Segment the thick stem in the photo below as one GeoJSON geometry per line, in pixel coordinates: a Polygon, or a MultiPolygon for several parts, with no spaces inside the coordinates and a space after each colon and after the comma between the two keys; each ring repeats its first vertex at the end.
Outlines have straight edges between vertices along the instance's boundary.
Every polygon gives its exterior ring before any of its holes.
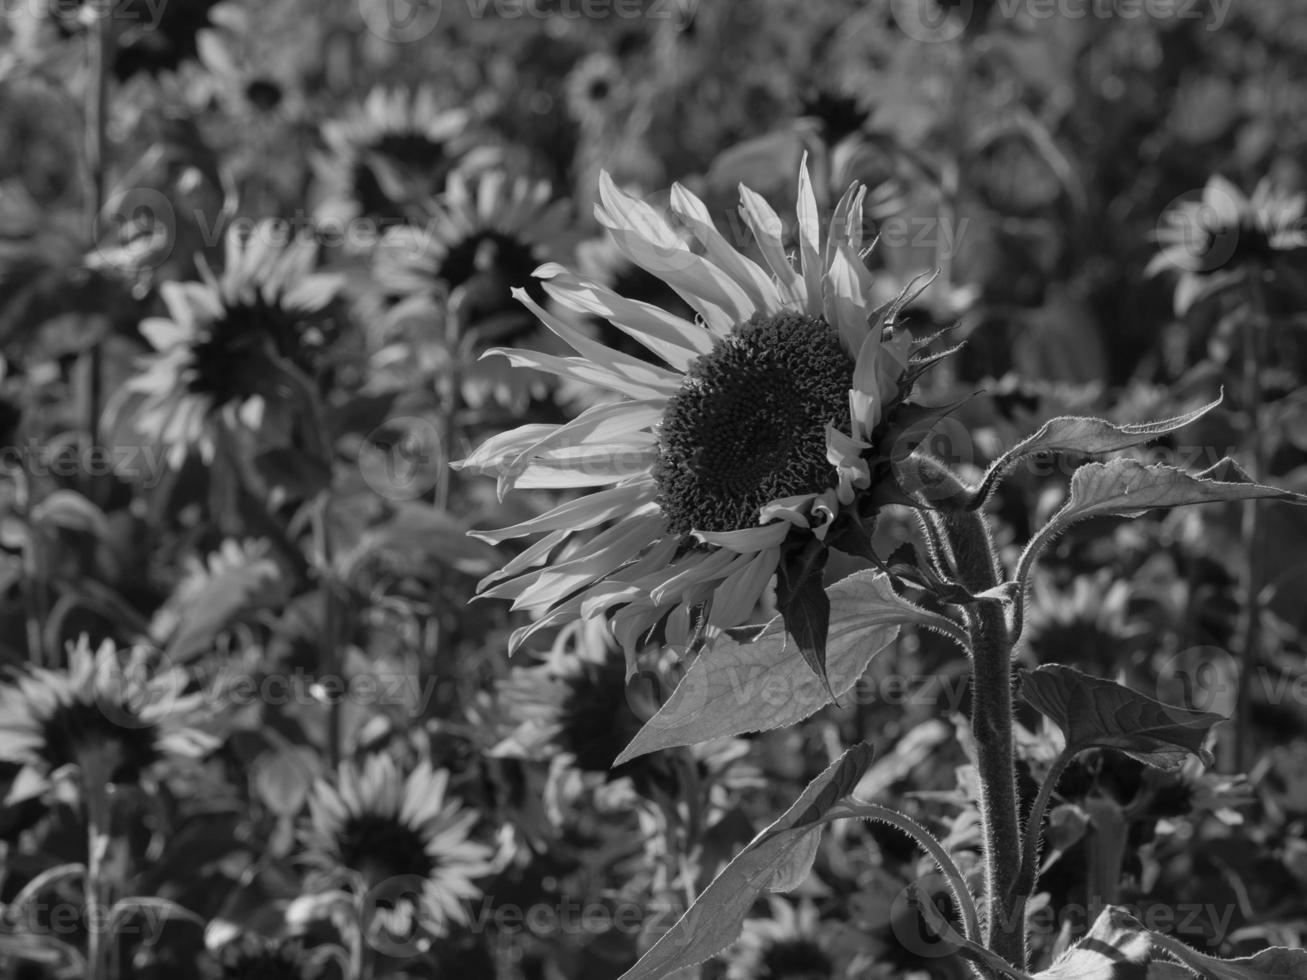
{"type": "MultiPolygon", "coordinates": [[[[1017,887],[1022,841],[1018,815],[1013,738],[1013,706],[1010,640],[1002,601],[986,598],[965,609],[971,640],[973,674],[972,697],[972,733],[976,744],[985,856],[986,900],[985,945],[1020,969],[1026,968],[1025,899],[1017,887]]],[[[952,562],[963,586],[973,593],[985,592],[999,585],[1000,573],[986,521],[980,511],[944,510],[931,515],[950,549],[952,562]]]]}

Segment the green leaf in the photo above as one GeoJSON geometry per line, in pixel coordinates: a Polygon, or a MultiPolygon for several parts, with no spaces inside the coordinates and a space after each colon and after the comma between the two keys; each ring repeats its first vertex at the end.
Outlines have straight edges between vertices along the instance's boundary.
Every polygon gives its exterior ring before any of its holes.
{"type": "Polygon", "coordinates": [[[261,798],[271,811],[284,818],[291,818],[298,814],[308,796],[314,782],[319,775],[320,765],[317,755],[305,746],[286,745],[265,753],[256,759],[253,768],[254,785],[261,798]]]}
{"type": "Polygon", "coordinates": [[[1126,449],[1149,441],[1158,436],[1181,428],[1195,421],[1220,404],[1222,396],[1192,411],[1172,418],[1151,422],[1116,425],[1103,419],[1067,416],[1051,419],[1036,432],[1013,447],[992,464],[970,501],[972,509],[983,505],[998,484],[1016,463],[1023,458],[1040,453],[1074,453],[1089,456],[1126,449]]]}
{"type": "Polygon", "coordinates": [[[1173,937],[1154,931],[1151,935],[1154,946],[1170,955],[1205,980],[1307,980],[1307,950],[1296,948],[1271,947],[1251,956],[1232,960],[1225,960],[1199,953],[1173,937]]]}
{"type": "Polygon", "coordinates": [[[150,633],[159,645],[166,645],[167,658],[174,663],[184,663],[211,650],[216,637],[238,619],[258,610],[275,607],[285,600],[287,589],[282,570],[261,544],[243,544],[229,540],[205,559],[192,561],[188,572],[151,623],[150,633]]]}
{"type": "Polygon", "coordinates": [[[803,856],[815,852],[826,812],[857,783],[870,764],[874,750],[863,742],[849,749],[811,783],[785,813],[761,833],[722,870],[671,929],[654,944],[633,968],[618,980],[654,980],[702,962],[721,951],[738,937],[750,909],[765,889],[779,890],[777,885],[805,876],[811,860],[798,875],[803,856]]]}
{"type": "Polygon", "coordinates": [[[1156,508],[1251,499],[1268,499],[1307,505],[1307,495],[1254,483],[1236,463],[1227,457],[1205,471],[1194,475],[1164,464],[1147,465],[1131,459],[1117,459],[1104,463],[1089,463],[1078,468],[1072,476],[1068,500],[1030,540],[1019,561],[1015,579],[1017,595],[1023,595],[1031,568],[1045,546],[1054,538],[1075,523],[1098,516],[1134,517],[1156,508]]]}
{"type": "Polygon", "coordinates": [[[1119,459],[1104,463],[1091,463],[1078,468],[1072,477],[1070,499],[1052,520],[1063,526],[1096,516],[1137,516],[1151,509],[1195,504],[1252,499],[1271,499],[1307,505],[1307,496],[1287,490],[1257,484],[1229,457],[1195,476],[1165,464],[1146,465],[1131,459],[1119,459]]]}
{"type": "Polygon", "coordinates": [[[831,608],[831,625],[826,649],[827,689],[797,653],[780,617],[772,620],[755,642],[745,644],[722,635],[693,663],[665,704],[644,726],[615,761],[616,766],[658,749],[694,744],[725,736],[773,729],[801,721],[828,703],[854,686],[874,656],[892,645],[902,625],[915,624],[957,636],[958,626],[951,621],[898,597],[884,573],[860,570],[827,589],[831,608]]]}
{"type": "Polygon", "coordinates": [[[1165,704],[1111,681],[1093,677],[1067,666],[1054,664],[1021,673],[1021,697],[1058,725],[1066,738],[1068,751],[1077,752],[1095,746],[1119,750],[1148,765],[1171,771],[1179,770],[1187,754],[1197,755],[1207,766],[1214,761],[1203,745],[1213,725],[1226,719],[1219,715],[1165,704]]]}

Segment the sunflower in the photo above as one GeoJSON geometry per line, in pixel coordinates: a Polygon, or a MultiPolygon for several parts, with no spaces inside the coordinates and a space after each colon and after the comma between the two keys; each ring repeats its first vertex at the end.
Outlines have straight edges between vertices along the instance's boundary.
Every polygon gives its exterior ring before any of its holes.
{"type": "Polygon", "coordinates": [[[510,293],[514,287],[525,287],[535,299],[543,299],[543,288],[532,280],[532,272],[542,263],[548,243],[556,242],[566,227],[568,202],[554,200],[549,182],[511,176],[502,170],[491,170],[473,179],[452,173],[444,193],[426,204],[427,218],[422,227],[403,227],[388,231],[376,258],[376,279],[389,296],[405,300],[444,292],[463,323],[470,326],[521,311],[510,293]]]}
{"type": "MultiPolygon", "coordinates": [[[[670,207],[707,253],[692,252],[662,214],[602,177],[596,214],[626,258],[666,281],[699,315],[696,323],[624,297],[553,264],[538,270],[547,295],[563,308],[605,318],[666,362],[664,367],[606,348],[540,307],[523,289],[514,294],[580,357],[557,357],[526,350],[502,350],[512,363],[598,386],[616,397],[563,425],[530,424],[491,438],[459,465],[498,477],[500,495],[514,488],[601,488],[521,524],[475,533],[493,544],[542,532],[546,536],[482,583],[484,594],[539,613],[536,622],[513,633],[513,650],[537,631],[567,620],[608,615],[631,665],[640,637],[665,620],[667,642],[682,647],[702,628],[721,630],[747,622],[779,574],[778,604],[789,626],[792,598],[821,592],[820,567],[829,546],[856,551],[879,504],[904,498],[887,460],[901,434],[895,415],[930,357],[915,358],[911,338],[895,322],[907,294],[874,311],[866,300],[874,285],[860,253],[863,189],[856,184],[840,199],[823,249],[806,165],[798,183],[799,268],[795,270],[781,246],[781,220],[759,196],[742,187],[742,212],[771,274],[739,252],[714,228],[703,202],[675,184],[670,207]],[[549,556],[572,535],[611,525],[548,563],[549,556]]],[[[824,635],[800,638],[804,645],[824,646],[824,635]]]]}
{"type": "Polygon", "coordinates": [[[166,758],[197,758],[215,747],[216,740],[193,726],[202,717],[205,701],[202,693],[183,694],[188,679],[178,669],[157,669],[143,647],[120,651],[110,640],[93,650],[85,634],[68,647],[68,669],[30,668],[0,688],[0,760],[23,766],[6,799],[6,805],[42,795],[75,771],[84,787],[136,784],[166,758]]]}
{"type": "Polygon", "coordinates": [[[327,121],[320,128],[327,153],[317,155],[312,163],[319,181],[319,204],[314,214],[319,222],[344,226],[358,217],[392,224],[404,220],[407,208],[439,192],[456,168],[481,168],[499,156],[496,150],[480,145],[468,114],[460,109],[442,108],[432,88],[423,85],[413,90],[374,88],[361,105],[354,106],[343,118],[327,121]]]}
{"type": "Polygon", "coordinates": [[[565,85],[567,109],[572,118],[583,126],[594,127],[600,126],[613,119],[625,108],[629,108],[631,95],[619,61],[607,52],[595,52],[581,59],[567,76],[565,85]]]}
{"type": "Polygon", "coordinates": [[[157,75],[178,69],[183,63],[197,58],[200,33],[212,26],[211,17],[222,0],[188,0],[182,3],[159,3],[148,0],[118,0],[110,7],[77,0],[72,3],[50,3],[46,12],[62,36],[69,39],[86,28],[88,7],[104,7],[100,15],[108,17],[115,31],[113,73],[118,80],[125,81],[138,74],[157,75]]]}
{"type": "Polygon", "coordinates": [[[348,884],[375,899],[376,918],[368,925],[371,935],[406,941],[416,933],[431,937],[445,934],[450,923],[466,924],[470,921],[464,903],[482,894],[471,880],[490,872],[491,847],[468,839],[468,832],[480,817],[476,811],[464,811],[458,801],[445,802],[449,773],[422,762],[405,779],[389,756],[371,756],[360,766],[342,764],[334,779],[317,781],[309,800],[309,819],[302,833],[305,863],[314,870],[309,886],[348,884]],[[420,882],[418,890],[407,885],[420,882]]]}
{"type": "MultiPolygon", "coordinates": [[[[410,335],[410,343],[430,345],[454,339],[462,351],[441,350],[443,357],[481,351],[491,342],[524,342],[535,348],[549,349],[555,338],[542,334],[534,318],[513,300],[512,288],[524,286],[535,300],[544,300],[543,288],[531,275],[564,235],[570,205],[553,199],[550,184],[491,169],[474,179],[452,174],[444,195],[427,203],[427,218],[421,225],[390,229],[375,255],[375,280],[393,306],[386,317],[386,332],[391,335],[410,335]],[[456,317],[457,337],[451,339],[442,319],[456,317]]],[[[461,370],[464,401],[477,407],[492,395],[497,403],[524,408],[523,396],[544,394],[551,379],[542,374],[529,380],[498,359],[466,363],[461,370]]]]}
{"type": "Polygon", "coordinates": [[[278,395],[299,384],[291,375],[313,375],[316,353],[327,344],[331,305],[344,281],[338,276],[312,272],[318,254],[316,241],[297,235],[292,241],[276,221],[263,221],[244,233],[236,226],[226,235],[224,268],[220,279],[202,267],[203,282],[165,283],[160,289],[169,317],[145,319],[139,328],[154,349],[110,409],[115,415],[130,402],[134,427],[166,449],[169,464],[179,466],[189,451],[196,450],[207,463],[212,460],[219,430],[255,432],[266,425],[288,425],[290,420],[278,395]]]}
{"type": "Polygon", "coordinates": [[[1032,600],[1028,603],[1023,639],[1037,663],[1066,662],[1089,670],[1098,669],[1111,673],[1120,663],[1129,646],[1143,632],[1142,627],[1128,623],[1128,606],[1131,595],[1130,583],[1102,577],[1077,576],[1068,591],[1057,589],[1047,575],[1036,575],[1032,588],[1032,600]]]}
{"type": "Polygon", "coordinates": [[[1258,183],[1250,198],[1227,179],[1214,174],[1208,181],[1199,200],[1180,200],[1163,214],[1156,236],[1162,248],[1145,269],[1148,276],[1171,268],[1179,273],[1174,300],[1176,315],[1183,315],[1194,303],[1241,279],[1249,267],[1267,269],[1281,256],[1307,247],[1307,233],[1302,222],[1307,208],[1307,195],[1282,193],[1268,178],[1258,183]]]}
{"type": "Polygon", "coordinates": [[[771,918],[753,918],[746,920],[740,937],[725,955],[727,980],[828,980],[839,975],[835,961],[822,942],[818,912],[810,900],[802,900],[796,905],[771,896],[771,918]]]}
{"type": "Polygon", "coordinates": [[[577,621],[564,628],[545,662],[531,667],[518,666],[498,684],[498,702],[515,728],[496,749],[496,754],[546,760],[563,753],[581,771],[603,773],[610,780],[628,774],[635,762],[617,771],[610,769],[617,755],[642,726],[642,719],[633,708],[622,661],[611,657],[606,635],[597,634],[603,623],[577,621]]]}

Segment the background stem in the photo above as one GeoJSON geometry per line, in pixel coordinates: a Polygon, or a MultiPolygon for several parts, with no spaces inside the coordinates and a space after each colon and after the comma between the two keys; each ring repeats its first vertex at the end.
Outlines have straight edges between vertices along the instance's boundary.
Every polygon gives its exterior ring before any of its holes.
{"type": "Polygon", "coordinates": [[[1017,881],[1017,895],[1028,896],[1033,893],[1038,877],[1039,844],[1042,838],[1042,825],[1047,805],[1059,779],[1076,753],[1068,747],[1063,749],[1050,768],[1028,815],[1025,827],[1022,859],[1017,881]]]}
{"type": "MultiPolygon", "coordinates": [[[[1259,602],[1263,579],[1262,542],[1259,501],[1248,500],[1243,503],[1241,536],[1248,555],[1248,561],[1244,583],[1242,633],[1240,647],[1241,658],[1236,708],[1234,768],[1246,772],[1253,762],[1253,743],[1251,694],[1260,663],[1260,625],[1259,602]]],[[[1266,310],[1259,269],[1253,268],[1247,276],[1248,310],[1241,327],[1243,342],[1242,388],[1251,463],[1250,477],[1255,481],[1264,482],[1269,474],[1264,430],[1260,423],[1262,396],[1261,385],[1262,339],[1266,324],[1266,310]]]]}
{"type": "MultiPolygon", "coordinates": [[[[100,237],[100,219],[105,204],[107,181],[106,156],[106,125],[115,43],[111,13],[108,8],[101,9],[96,5],[89,5],[82,10],[93,19],[88,31],[87,81],[85,119],[86,126],[85,155],[87,170],[87,190],[85,202],[85,221],[87,248],[94,248],[100,237]]],[[[97,447],[102,403],[102,345],[96,341],[86,352],[83,364],[84,376],[83,405],[85,413],[83,426],[88,447],[97,447]]]]}

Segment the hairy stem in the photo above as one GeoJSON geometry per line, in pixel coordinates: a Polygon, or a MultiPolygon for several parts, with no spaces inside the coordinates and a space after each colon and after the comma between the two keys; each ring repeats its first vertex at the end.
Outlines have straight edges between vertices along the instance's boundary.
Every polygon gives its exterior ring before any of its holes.
{"type": "MultiPolygon", "coordinates": [[[[1021,970],[1026,965],[1025,898],[1018,890],[1019,862],[1023,849],[1018,815],[1013,740],[1013,702],[1011,668],[1011,643],[1002,600],[984,599],[963,607],[971,639],[973,676],[972,697],[972,732],[977,748],[977,767],[981,785],[986,884],[985,945],[1021,970]]],[[[947,558],[962,585],[973,594],[985,592],[1000,584],[1000,570],[984,514],[980,511],[943,509],[928,512],[940,538],[948,547],[947,558]]],[[[965,488],[941,466],[944,474],[932,473],[932,478],[951,479],[959,485],[952,499],[966,499],[965,488]]]]}
{"type": "Polygon", "coordinates": [[[963,924],[965,939],[978,941],[980,934],[979,918],[972,896],[958,867],[942,844],[919,823],[907,815],[880,805],[852,799],[840,815],[848,815],[881,821],[895,828],[916,842],[936,864],[944,875],[963,924]]]}
{"type": "Polygon", "coordinates": [[[1042,837],[1042,826],[1045,812],[1049,801],[1061,776],[1077,752],[1066,747],[1054,761],[1042,784],[1028,816],[1025,827],[1023,853],[1017,880],[1017,895],[1028,896],[1033,893],[1038,876],[1039,845],[1042,837]]]}

